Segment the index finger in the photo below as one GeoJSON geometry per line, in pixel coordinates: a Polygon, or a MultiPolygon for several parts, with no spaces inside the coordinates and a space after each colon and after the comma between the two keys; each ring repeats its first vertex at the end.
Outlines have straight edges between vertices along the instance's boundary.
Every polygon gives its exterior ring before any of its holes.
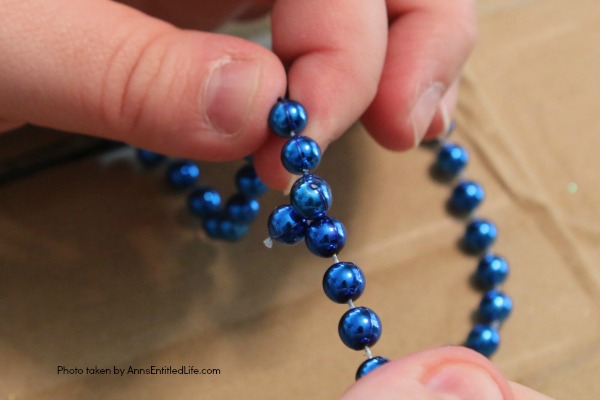
{"type": "MultiPolygon", "coordinates": [[[[303,104],[307,110],[309,123],[304,134],[315,139],[323,149],[359,118],[375,96],[384,62],[387,42],[387,19],[385,2],[381,0],[278,0],[274,6],[272,15],[273,49],[287,67],[289,96],[303,104]]],[[[257,170],[268,186],[285,188],[291,178],[278,161],[282,140],[273,136],[254,158],[257,170]]]]}

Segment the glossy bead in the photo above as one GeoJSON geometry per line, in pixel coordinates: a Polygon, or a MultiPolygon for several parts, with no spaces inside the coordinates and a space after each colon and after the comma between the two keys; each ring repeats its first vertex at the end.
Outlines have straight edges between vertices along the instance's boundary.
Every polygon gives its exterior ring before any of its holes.
{"type": "Polygon", "coordinates": [[[485,287],[492,287],[500,284],[505,280],[509,273],[509,265],[503,257],[489,253],[487,253],[479,261],[475,275],[477,283],[485,287]]]}
{"type": "Polygon", "coordinates": [[[235,178],[236,186],[239,192],[251,197],[256,197],[262,195],[267,189],[267,187],[258,176],[253,166],[251,165],[245,165],[238,171],[235,178]]]}
{"type": "Polygon", "coordinates": [[[220,229],[220,216],[210,216],[202,220],[202,226],[205,232],[210,238],[215,239],[222,239],[222,233],[220,229]]]}
{"type": "Polygon", "coordinates": [[[384,357],[378,356],[366,360],[360,365],[356,373],[355,379],[357,380],[383,365],[390,360],[384,357]]]}
{"type": "Polygon", "coordinates": [[[292,186],[290,194],[291,204],[298,213],[307,219],[312,220],[323,216],[328,212],[332,202],[332,196],[330,187],[323,179],[315,175],[308,174],[299,178],[292,186]]]}
{"type": "Polygon", "coordinates": [[[273,210],[269,217],[267,224],[270,238],[279,242],[286,244],[294,244],[304,239],[305,233],[308,225],[306,219],[294,211],[293,207],[290,205],[282,205],[273,210]]]}
{"type": "Polygon", "coordinates": [[[215,216],[210,216],[203,219],[203,228],[208,236],[214,239],[220,239],[230,241],[232,242],[240,239],[248,232],[249,228],[247,224],[235,222],[221,215],[217,215],[215,216]]]}
{"type": "Polygon", "coordinates": [[[192,214],[200,217],[204,217],[218,213],[221,202],[221,197],[217,190],[210,188],[202,187],[194,190],[188,197],[188,208],[192,214]]]}
{"type": "Polygon", "coordinates": [[[313,140],[304,136],[296,136],[287,141],[284,145],[281,152],[281,160],[286,170],[293,174],[301,174],[316,169],[320,162],[321,156],[321,150],[317,143],[313,140]]]}
{"type": "Polygon", "coordinates": [[[466,250],[473,253],[479,253],[488,249],[496,239],[497,235],[497,227],[490,221],[479,219],[474,219],[467,225],[463,241],[466,250]]]}
{"type": "Polygon", "coordinates": [[[485,194],[483,188],[478,183],[471,181],[462,181],[453,190],[449,202],[450,208],[455,212],[462,214],[466,214],[470,213],[484,200],[485,194]]]}
{"type": "Polygon", "coordinates": [[[247,233],[249,229],[249,225],[245,223],[241,223],[230,220],[231,219],[222,218],[219,222],[219,234],[221,238],[227,241],[233,242],[242,239],[247,233]]]}
{"type": "Polygon", "coordinates": [[[355,307],[344,313],[340,320],[338,327],[338,333],[343,343],[348,347],[355,350],[360,350],[367,346],[372,346],[377,342],[381,335],[381,322],[378,316],[371,310],[365,307],[355,307]]]}
{"type": "Polygon", "coordinates": [[[233,222],[246,224],[252,222],[258,214],[260,207],[259,202],[254,198],[239,193],[232,196],[228,201],[225,208],[226,214],[233,222]]]}
{"type": "Polygon", "coordinates": [[[168,181],[173,189],[180,190],[190,187],[197,181],[200,175],[200,170],[194,162],[188,161],[175,161],[169,165],[167,172],[168,181]]]}
{"type": "Polygon", "coordinates": [[[139,161],[146,167],[152,167],[156,166],[166,159],[164,155],[147,150],[141,149],[137,149],[136,154],[139,161]]]}
{"type": "Polygon", "coordinates": [[[334,264],[325,272],[322,283],[324,291],[328,298],[337,303],[345,303],[349,301],[358,299],[363,292],[365,287],[365,276],[359,267],[350,262],[339,262],[334,264]]]}
{"type": "Polygon", "coordinates": [[[311,222],[306,232],[305,241],[308,248],[315,255],[323,257],[330,257],[341,252],[346,242],[346,233],[343,224],[335,218],[325,216],[311,222]]]}
{"type": "Polygon", "coordinates": [[[511,298],[502,292],[495,290],[490,290],[485,293],[480,303],[478,311],[481,319],[485,322],[500,322],[506,319],[510,315],[513,306],[511,298]]]}
{"type": "Polygon", "coordinates": [[[461,146],[451,143],[446,143],[439,151],[436,158],[436,163],[435,165],[437,170],[444,175],[449,177],[457,175],[465,168],[469,160],[468,152],[461,146]]]}
{"type": "Polygon", "coordinates": [[[500,337],[498,331],[490,325],[481,324],[477,324],[468,335],[465,346],[478,352],[487,357],[491,356],[497,349],[500,343],[500,337]]]}
{"type": "Polygon", "coordinates": [[[298,102],[291,100],[280,98],[271,110],[268,118],[269,126],[278,136],[285,137],[289,137],[300,134],[306,126],[307,122],[307,115],[303,106],[298,102]]]}

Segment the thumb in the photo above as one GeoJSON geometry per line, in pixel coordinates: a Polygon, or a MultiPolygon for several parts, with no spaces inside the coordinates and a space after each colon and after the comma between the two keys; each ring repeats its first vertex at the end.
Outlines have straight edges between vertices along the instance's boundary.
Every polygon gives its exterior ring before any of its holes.
{"type": "Polygon", "coordinates": [[[285,72],[279,60],[269,51],[244,40],[223,35],[181,30],[121,4],[106,0],[58,0],[50,2],[8,2],[0,0],[4,15],[11,15],[0,26],[0,120],[25,121],[54,128],[100,136],[173,155],[210,160],[220,160],[240,157],[255,151],[268,136],[266,114],[276,98],[285,93],[285,72]]]}
{"type": "Polygon", "coordinates": [[[386,364],[362,378],[351,387],[343,398],[344,400],[373,399],[383,400],[391,399],[438,400],[452,399],[457,400],[548,400],[548,398],[532,391],[512,391],[508,381],[502,376],[489,360],[475,352],[461,347],[445,347],[413,354],[386,364]]]}

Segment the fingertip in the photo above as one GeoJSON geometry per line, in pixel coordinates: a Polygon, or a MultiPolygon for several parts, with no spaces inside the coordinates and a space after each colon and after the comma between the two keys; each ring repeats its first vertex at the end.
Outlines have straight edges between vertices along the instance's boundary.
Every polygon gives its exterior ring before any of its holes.
{"type": "Polygon", "coordinates": [[[469,0],[450,3],[433,1],[393,0],[387,2],[391,20],[389,33],[389,42],[384,69],[376,97],[363,116],[363,123],[377,141],[386,148],[399,151],[415,147],[424,137],[431,138],[443,132],[453,105],[447,92],[453,83],[457,80],[463,65],[474,46],[477,30],[473,2],[469,0]]]}
{"type": "Polygon", "coordinates": [[[271,134],[264,144],[253,156],[254,163],[257,173],[263,182],[269,187],[275,190],[284,191],[290,186],[290,182],[295,178],[283,167],[280,156],[281,149],[286,140],[271,134]]]}
{"type": "MultiPolygon", "coordinates": [[[[238,38],[195,32],[183,32],[174,42],[170,52],[177,52],[177,56],[191,59],[183,61],[187,66],[181,74],[171,71],[174,76],[164,78],[166,82],[145,92],[141,101],[147,106],[128,132],[132,139],[145,144],[148,149],[155,147],[164,152],[204,160],[219,161],[240,158],[257,150],[265,143],[269,135],[267,117],[274,100],[285,93],[286,77],[282,64],[272,53],[257,45],[238,38]],[[173,83],[173,79],[182,81],[173,83]]],[[[141,99],[134,99],[123,109],[134,108],[141,99]]]]}
{"type": "Polygon", "coordinates": [[[461,347],[448,346],[412,354],[390,362],[384,365],[357,381],[344,395],[343,400],[355,400],[369,398],[385,399],[408,398],[425,398],[435,400],[440,400],[450,397],[460,399],[512,400],[514,398],[508,382],[493,365],[489,360],[474,351],[461,347]]]}
{"type": "Polygon", "coordinates": [[[380,0],[367,3],[359,0],[346,0],[301,2],[294,0],[281,0],[276,2],[273,11],[273,48],[288,68],[290,97],[302,103],[308,111],[310,123],[304,133],[326,146],[338,137],[359,118],[375,95],[384,60],[387,41],[387,19],[384,2],[380,0]]]}
{"type": "Polygon", "coordinates": [[[440,103],[439,108],[434,117],[423,139],[424,141],[431,140],[442,137],[444,135],[448,134],[451,127],[456,107],[459,89],[459,79],[457,79],[445,93],[440,103]]]}

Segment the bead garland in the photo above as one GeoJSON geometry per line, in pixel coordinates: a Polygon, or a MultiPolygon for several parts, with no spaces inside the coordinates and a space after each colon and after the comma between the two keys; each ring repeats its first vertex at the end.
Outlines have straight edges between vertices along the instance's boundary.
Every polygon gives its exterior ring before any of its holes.
{"type": "MultiPolygon", "coordinates": [[[[372,355],[371,347],[376,344],[382,333],[382,322],[374,311],[366,307],[353,305],[365,290],[365,276],[361,269],[352,262],[340,261],[338,256],[346,244],[346,231],[343,223],[328,214],[332,201],[332,190],[323,178],[312,173],[320,163],[321,151],[317,143],[309,137],[299,135],[307,126],[308,118],[305,108],[296,101],[280,98],[269,114],[269,126],[276,135],[288,139],[281,149],[281,161],[286,171],[300,176],[290,190],[290,203],[278,206],[270,214],[267,224],[269,236],[263,243],[270,248],[274,241],[289,245],[296,244],[304,240],[309,251],[320,257],[333,259],[333,263],[325,272],[322,282],[323,291],[331,301],[350,306],[338,323],[338,333],[342,342],[352,350],[364,350],[367,359],[359,365],[355,378],[358,379],[389,361],[386,357],[372,355]]],[[[512,312],[512,299],[501,291],[501,285],[509,275],[509,265],[504,258],[488,251],[497,238],[497,228],[493,222],[472,216],[485,197],[485,191],[479,183],[460,177],[469,162],[469,155],[463,147],[447,141],[447,136],[431,145],[436,154],[433,172],[438,179],[454,185],[447,203],[448,210],[452,215],[465,219],[466,225],[461,244],[463,251],[480,257],[474,276],[475,283],[485,291],[477,311],[478,322],[468,334],[464,345],[488,357],[496,351],[500,343],[499,327],[512,312]]],[[[166,174],[168,185],[176,192],[191,190],[186,198],[189,212],[202,220],[202,228],[210,239],[237,241],[244,237],[260,208],[258,198],[267,188],[254,171],[251,157],[246,157],[247,164],[239,169],[234,179],[238,192],[232,195],[223,207],[220,193],[215,188],[197,185],[201,169],[191,160],[170,160],[166,174]]],[[[153,168],[164,162],[167,157],[147,150],[137,149],[137,157],[144,167],[153,168]]]]}
{"type": "MultiPolygon", "coordinates": [[[[350,309],[342,315],[338,325],[338,333],[343,343],[352,350],[364,350],[367,360],[360,364],[356,373],[358,379],[389,361],[386,357],[372,355],[371,348],[380,339],[383,325],[376,313],[367,307],[355,306],[353,302],[360,297],[365,287],[365,276],[358,266],[350,262],[341,262],[338,257],[346,242],[346,231],[342,222],[328,215],[332,200],[331,188],[324,179],[312,173],[320,163],[321,153],[317,142],[300,134],[306,127],[308,120],[306,111],[300,103],[281,97],[271,110],[268,118],[269,126],[276,135],[288,139],[281,150],[281,161],[287,171],[301,177],[291,186],[290,203],[275,208],[270,215],[267,224],[269,236],[265,241],[266,247],[271,247],[274,241],[290,245],[304,241],[309,251],[318,256],[333,259],[333,264],[326,271],[323,278],[323,289],[327,297],[334,302],[342,304],[347,303],[350,309]]],[[[488,251],[497,238],[496,225],[490,221],[472,216],[485,197],[484,189],[476,182],[459,178],[469,161],[468,152],[462,146],[444,140],[439,141],[434,148],[437,152],[434,170],[439,178],[455,184],[447,204],[450,212],[454,215],[466,219],[466,228],[461,243],[466,252],[480,257],[474,277],[476,282],[485,292],[478,308],[478,322],[467,336],[464,345],[488,357],[496,351],[500,342],[498,330],[502,322],[509,316],[512,309],[512,299],[499,289],[509,273],[509,266],[505,259],[488,251]]]]}

